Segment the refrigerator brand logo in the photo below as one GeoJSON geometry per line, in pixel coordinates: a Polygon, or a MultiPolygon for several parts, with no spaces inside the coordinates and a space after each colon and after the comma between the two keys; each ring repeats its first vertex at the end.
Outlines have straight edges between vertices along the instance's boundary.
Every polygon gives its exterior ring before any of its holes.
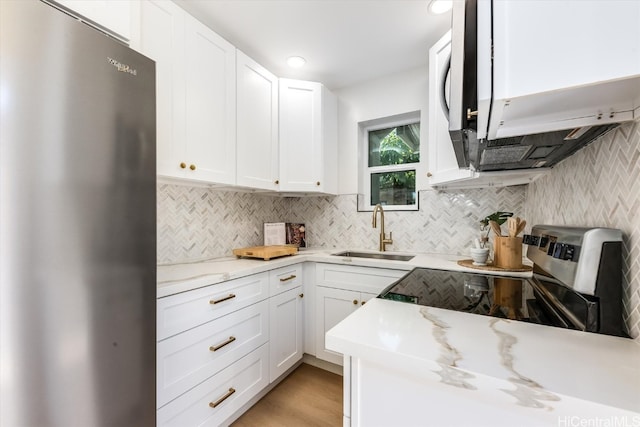
{"type": "Polygon", "coordinates": [[[108,62],[115,67],[121,72],[124,72],[137,76],[137,71],[136,69],[132,69],[129,65],[123,64],[113,58],[107,57],[108,62]]]}

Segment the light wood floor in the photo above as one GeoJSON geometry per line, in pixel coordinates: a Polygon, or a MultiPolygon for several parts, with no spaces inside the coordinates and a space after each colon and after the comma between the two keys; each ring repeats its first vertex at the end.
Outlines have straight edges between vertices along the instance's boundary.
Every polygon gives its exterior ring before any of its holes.
{"type": "Polygon", "coordinates": [[[267,427],[334,426],[342,426],[343,398],[342,377],[338,375],[307,364],[302,364],[291,374],[234,423],[233,427],[267,427]]]}

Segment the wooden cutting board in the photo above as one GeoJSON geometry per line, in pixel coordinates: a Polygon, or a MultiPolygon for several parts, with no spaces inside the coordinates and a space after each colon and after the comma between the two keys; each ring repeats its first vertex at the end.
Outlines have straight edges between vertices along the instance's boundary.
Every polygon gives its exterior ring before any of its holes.
{"type": "Polygon", "coordinates": [[[257,246],[237,249],[233,249],[233,253],[239,258],[243,257],[256,258],[267,260],[278,257],[292,255],[299,251],[296,247],[281,245],[275,245],[271,246],[257,246]]]}

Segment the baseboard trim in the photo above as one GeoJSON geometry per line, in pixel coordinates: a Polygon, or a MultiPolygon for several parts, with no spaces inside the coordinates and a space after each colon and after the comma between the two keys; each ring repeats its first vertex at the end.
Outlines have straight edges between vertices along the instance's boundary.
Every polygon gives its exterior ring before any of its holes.
{"type": "Polygon", "coordinates": [[[305,353],[303,356],[302,362],[310,365],[333,373],[338,375],[343,376],[343,367],[339,365],[323,360],[319,359],[314,356],[305,353]]]}

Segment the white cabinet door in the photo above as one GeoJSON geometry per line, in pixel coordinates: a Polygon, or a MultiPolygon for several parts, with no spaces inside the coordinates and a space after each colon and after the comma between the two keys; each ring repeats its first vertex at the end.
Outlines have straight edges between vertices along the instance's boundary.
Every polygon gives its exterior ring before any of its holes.
{"type": "Polygon", "coordinates": [[[172,2],[148,0],[140,3],[139,34],[131,40],[132,47],[156,61],[156,150],[158,175],[177,177],[184,177],[185,169],[179,167],[181,163],[186,161],[184,157],[185,137],[184,106],[186,77],[184,65],[185,23],[185,12],[172,2]]]}
{"type": "Polygon", "coordinates": [[[343,355],[325,348],[325,336],[326,332],[364,304],[370,299],[375,297],[388,286],[407,273],[407,271],[344,265],[318,263],[315,267],[315,293],[314,297],[316,309],[315,326],[315,347],[316,357],[339,365],[343,365],[343,355]]]}
{"type": "Polygon", "coordinates": [[[131,2],[127,1],[99,0],[56,0],[56,2],[94,23],[105,28],[123,39],[127,41],[131,39],[131,2]]]}
{"type": "Polygon", "coordinates": [[[618,122],[638,118],[640,105],[640,1],[588,1],[579,3],[559,1],[520,0],[491,2],[493,45],[493,102],[488,133],[491,139],[618,122]]]}
{"type": "Polygon", "coordinates": [[[235,169],[236,157],[235,147],[236,105],[235,86],[236,80],[235,65],[235,47],[195,19],[187,15],[186,28],[185,63],[186,67],[185,118],[185,137],[186,147],[185,158],[187,163],[196,167],[188,179],[225,184],[235,184],[235,169]]]}
{"type": "Polygon", "coordinates": [[[325,344],[325,333],[356,310],[361,305],[361,292],[317,286],[316,291],[316,357],[339,365],[343,365],[343,354],[326,349],[325,344]]]}
{"type": "Polygon", "coordinates": [[[238,50],[237,55],[237,169],[236,181],[238,185],[261,189],[278,190],[278,84],[277,77],[238,50]]]}
{"type": "Polygon", "coordinates": [[[451,50],[451,34],[449,30],[429,51],[429,84],[428,163],[429,167],[427,175],[429,179],[429,184],[434,185],[472,178],[474,173],[468,169],[459,169],[448,130],[449,123],[444,111],[441,99],[443,92],[443,78],[447,81],[447,85],[443,94],[448,94],[448,88],[447,68],[451,50]]]}
{"type": "Polygon", "coordinates": [[[214,183],[235,184],[235,48],[172,2],[166,1],[146,1],[140,3],[139,32],[132,42],[133,47],[156,61],[157,174],[162,176],[214,183]]]}
{"type": "Polygon", "coordinates": [[[270,328],[270,382],[272,382],[283,374],[303,357],[303,301],[302,288],[299,286],[270,298],[269,302],[270,328]]]}
{"type": "Polygon", "coordinates": [[[287,191],[337,193],[337,99],[321,83],[284,79],[280,79],[279,85],[280,119],[280,191],[287,191]]]}

